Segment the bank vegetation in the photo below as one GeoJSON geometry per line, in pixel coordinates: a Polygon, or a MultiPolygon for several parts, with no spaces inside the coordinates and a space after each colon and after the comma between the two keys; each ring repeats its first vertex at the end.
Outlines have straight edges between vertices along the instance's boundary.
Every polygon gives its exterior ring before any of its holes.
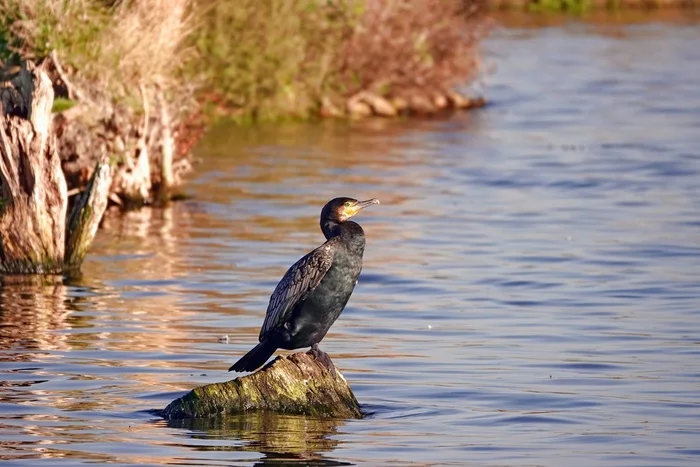
{"type": "Polygon", "coordinates": [[[189,149],[212,119],[223,116],[242,122],[320,117],[359,117],[367,115],[431,114],[447,108],[475,106],[483,102],[455,93],[457,87],[468,83],[480,73],[479,41],[489,28],[479,0],[7,0],[0,0],[0,82],[9,82],[23,61],[30,60],[49,72],[55,91],[53,126],[58,139],[58,148],[70,195],[77,195],[85,187],[99,158],[109,159],[113,172],[110,201],[123,206],[137,206],[169,200],[190,167],[189,149]]]}

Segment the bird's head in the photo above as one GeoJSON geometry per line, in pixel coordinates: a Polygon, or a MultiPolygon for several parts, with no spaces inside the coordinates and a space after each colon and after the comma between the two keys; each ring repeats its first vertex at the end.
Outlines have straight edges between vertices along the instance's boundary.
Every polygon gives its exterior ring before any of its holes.
{"type": "Polygon", "coordinates": [[[358,212],[367,207],[376,204],[380,204],[379,200],[375,198],[363,201],[359,201],[353,198],[339,197],[328,202],[324,207],[321,214],[321,218],[322,220],[326,219],[336,223],[341,223],[356,215],[358,212]]]}

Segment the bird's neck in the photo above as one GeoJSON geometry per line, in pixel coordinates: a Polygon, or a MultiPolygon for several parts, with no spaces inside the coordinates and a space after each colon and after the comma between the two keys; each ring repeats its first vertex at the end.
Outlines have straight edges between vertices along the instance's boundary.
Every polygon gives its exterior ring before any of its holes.
{"type": "Polygon", "coordinates": [[[321,229],[326,239],[328,240],[340,234],[339,228],[340,224],[334,220],[328,219],[323,219],[322,217],[320,224],[321,229]]]}
{"type": "Polygon", "coordinates": [[[327,240],[329,240],[334,237],[340,237],[342,244],[352,252],[362,255],[365,244],[364,231],[360,225],[352,221],[347,221],[340,223],[333,221],[321,222],[321,228],[327,240]]]}

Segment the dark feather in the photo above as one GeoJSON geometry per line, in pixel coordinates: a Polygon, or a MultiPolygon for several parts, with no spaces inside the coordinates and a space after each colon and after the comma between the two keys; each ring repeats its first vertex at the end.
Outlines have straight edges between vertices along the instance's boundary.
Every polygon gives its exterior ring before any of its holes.
{"type": "Polygon", "coordinates": [[[228,371],[234,371],[238,372],[247,371],[252,371],[264,364],[277,349],[275,344],[264,340],[255,347],[235,363],[234,365],[230,367],[228,371]]]}
{"type": "Polygon", "coordinates": [[[304,300],[305,296],[316,288],[332,265],[334,252],[332,244],[337,239],[333,238],[297,261],[286,273],[279,283],[271,296],[266,315],[260,334],[261,342],[267,333],[276,328],[282,326],[290,319],[292,310],[296,304],[304,300]]]}

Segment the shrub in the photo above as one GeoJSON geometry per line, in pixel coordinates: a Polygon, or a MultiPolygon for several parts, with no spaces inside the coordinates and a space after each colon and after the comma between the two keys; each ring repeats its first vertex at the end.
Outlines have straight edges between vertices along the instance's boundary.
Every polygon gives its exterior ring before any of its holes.
{"type": "Polygon", "coordinates": [[[383,94],[399,94],[417,89],[439,91],[470,80],[479,70],[478,40],[485,30],[479,16],[481,4],[479,0],[249,0],[229,1],[199,0],[197,10],[205,11],[192,39],[203,61],[205,73],[204,100],[217,103],[225,113],[233,111],[238,118],[267,120],[290,116],[307,117],[316,113],[323,99],[339,104],[360,90],[370,90],[383,94]]]}
{"type": "Polygon", "coordinates": [[[350,33],[359,2],[342,0],[336,2],[319,0],[247,0],[227,1],[200,0],[197,9],[204,12],[193,38],[203,62],[206,96],[229,110],[234,109],[240,117],[269,120],[285,116],[307,117],[325,93],[342,43],[350,33]]]}
{"type": "Polygon", "coordinates": [[[397,94],[416,91],[443,91],[474,78],[481,68],[477,44],[485,30],[480,23],[481,4],[473,1],[437,0],[367,0],[364,13],[348,41],[343,44],[339,58],[339,80],[342,85],[342,93],[348,95],[363,90],[369,90],[382,94],[397,94]]]}
{"type": "MultiPolygon", "coordinates": [[[[532,0],[527,5],[527,9],[534,12],[542,12],[565,11],[573,13],[583,13],[588,11],[592,8],[593,4],[592,0],[532,0]]],[[[616,5],[616,1],[614,0],[609,3],[610,7],[614,9],[616,5]]]]}

